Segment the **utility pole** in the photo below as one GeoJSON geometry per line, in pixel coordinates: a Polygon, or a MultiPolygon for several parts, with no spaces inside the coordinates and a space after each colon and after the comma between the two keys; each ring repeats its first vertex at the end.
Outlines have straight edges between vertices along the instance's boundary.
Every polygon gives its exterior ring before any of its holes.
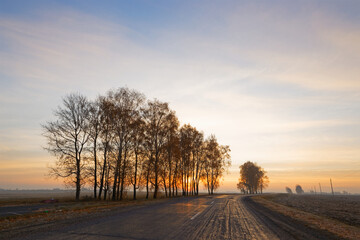
{"type": "Polygon", "coordinates": [[[322,194],[322,190],[321,185],[319,182],[320,196],[322,194]]]}
{"type": "Polygon", "coordinates": [[[332,193],[333,196],[334,194],[333,187],[331,177],[330,180],[331,187],[332,193]]]}

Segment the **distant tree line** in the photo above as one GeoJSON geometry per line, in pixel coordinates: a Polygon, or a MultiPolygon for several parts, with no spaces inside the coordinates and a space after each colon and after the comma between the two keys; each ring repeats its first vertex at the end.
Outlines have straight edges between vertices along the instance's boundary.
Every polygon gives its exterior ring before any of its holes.
{"type": "Polygon", "coordinates": [[[43,134],[48,141],[45,149],[57,157],[55,164],[50,169],[50,176],[64,178],[65,183],[76,188],[76,199],[80,198],[81,187],[88,183],[93,186],[94,198],[105,199],[109,197],[113,200],[123,199],[127,190],[132,189],[134,200],[139,189],[146,189],[146,199],[153,192],[153,199],[158,197],[159,192],[163,192],[168,198],[179,195],[198,195],[200,182],[204,183],[208,193],[212,195],[219,186],[224,172],[231,164],[229,146],[220,145],[213,134],[204,140],[204,134],[189,124],[179,127],[179,121],[174,111],[170,109],[168,103],[157,100],[147,100],[143,94],[127,88],[120,88],[108,92],[92,101],[80,94],[70,94],[63,98],[63,104],[54,111],[55,121],[50,121],[43,125],[43,134]]]}
{"type": "Polygon", "coordinates": [[[248,161],[247,161],[239,167],[240,169],[240,176],[239,181],[237,185],[237,188],[244,194],[253,194],[262,193],[265,188],[268,187],[269,179],[267,175],[266,176],[266,171],[255,163],[248,161]]]}

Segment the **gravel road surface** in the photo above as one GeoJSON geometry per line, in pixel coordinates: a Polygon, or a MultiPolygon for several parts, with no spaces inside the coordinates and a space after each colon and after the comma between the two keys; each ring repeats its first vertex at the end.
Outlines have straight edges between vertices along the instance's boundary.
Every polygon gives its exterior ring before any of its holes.
{"type": "Polygon", "coordinates": [[[338,239],[325,232],[314,230],[284,216],[273,212],[252,201],[249,197],[237,195],[217,195],[209,196],[178,198],[167,201],[161,201],[153,204],[140,206],[130,206],[122,210],[113,209],[109,212],[97,216],[60,222],[29,229],[17,232],[2,234],[7,239],[208,239],[308,239],[338,239]]]}

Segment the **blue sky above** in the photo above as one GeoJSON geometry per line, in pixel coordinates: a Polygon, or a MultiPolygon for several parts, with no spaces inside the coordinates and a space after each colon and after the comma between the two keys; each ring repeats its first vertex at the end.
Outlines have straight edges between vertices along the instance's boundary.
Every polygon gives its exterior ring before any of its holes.
{"type": "Polygon", "coordinates": [[[112,88],[127,86],[143,92],[149,98],[157,98],[170,103],[182,123],[190,123],[207,134],[214,133],[222,144],[231,145],[233,166],[223,185],[224,190],[235,189],[239,165],[248,160],[255,161],[267,169],[272,180],[270,190],[283,191],[285,182],[303,181],[304,186],[310,187],[312,182],[324,181],[333,175],[337,177],[341,188],[360,193],[359,185],[360,167],[360,149],[360,67],[360,2],[352,1],[179,1],[0,1],[0,160],[1,187],[47,187],[49,182],[36,177],[46,175],[46,166],[53,158],[41,149],[45,142],[41,135],[41,124],[52,118],[52,112],[61,102],[62,97],[71,92],[80,92],[92,99],[112,88]],[[27,178],[41,183],[33,185],[23,183],[27,178]],[[23,182],[16,180],[21,170],[25,173],[23,182]],[[313,169],[323,172],[308,178],[313,169]]]}

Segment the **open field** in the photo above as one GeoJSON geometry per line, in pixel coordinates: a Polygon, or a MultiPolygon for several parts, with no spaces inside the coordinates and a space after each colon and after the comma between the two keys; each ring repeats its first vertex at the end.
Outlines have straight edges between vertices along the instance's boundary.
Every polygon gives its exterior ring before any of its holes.
{"type": "Polygon", "coordinates": [[[301,222],[310,227],[327,231],[340,238],[351,239],[359,239],[360,233],[359,221],[360,217],[359,213],[360,209],[360,196],[356,195],[339,196],[325,195],[308,195],[268,194],[261,195],[252,197],[256,202],[269,209],[301,222]]]}
{"type": "MultiPolygon", "coordinates": [[[[53,199],[57,199],[61,203],[74,202],[75,196],[75,190],[0,190],[0,206],[32,204],[38,203],[44,200],[53,199]]],[[[89,190],[82,190],[80,200],[85,201],[83,200],[92,201],[93,199],[93,191],[89,190]]],[[[133,191],[125,191],[123,196],[124,200],[133,200],[133,191]]],[[[139,191],[137,193],[137,198],[141,200],[145,198],[147,192],[139,191]]],[[[165,197],[160,191],[159,198],[165,197]]],[[[150,192],[149,197],[151,199],[154,193],[150,192]]],[[[111,199],[111,196],[108,196],[108,199],[111,199]]]]}
{"type": "Polygon", "coordinates": [[[360,227],[360,195],[312,195],[280,194],[264,196],[267,199],[280,204],[317,215],[337,220],[346,224],[355,226],[360,227]]]}
{"type": "MultiPolygon", "coordinates": [[[[43,200],[50,199],[57,199],[62,202],[73,201],[75,192],[71,190],[0,190],[0,206],[26,204],[38,203],[43,200]]],[[[88,194],[83,192],[82,197],[84,197],[88,194]]]]}

